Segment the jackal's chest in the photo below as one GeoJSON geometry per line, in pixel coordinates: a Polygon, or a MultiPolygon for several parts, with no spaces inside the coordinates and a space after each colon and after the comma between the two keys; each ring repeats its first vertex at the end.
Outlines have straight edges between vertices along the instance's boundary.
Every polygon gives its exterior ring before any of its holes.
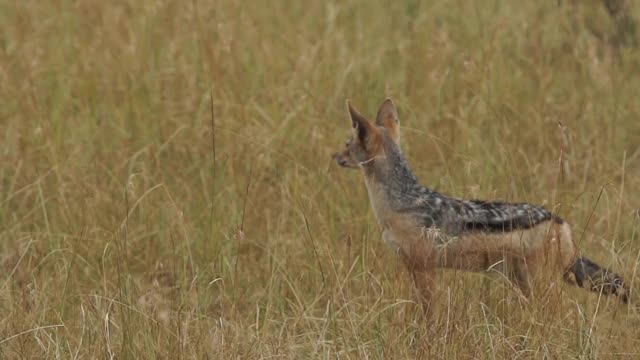
{"type": "Polygon", "coordinates": [[[389,192],[381,184],[371,181],[366,181],[367,188],[371,206],[377,222],[383,229],[383,239],[386,245],[395,252],[399,251],[407,240],[417,237],[420,227],[415,218],[409,214],[396,211],[393,206],[393,202],[389,197],[389,192]]]}
{"type": "Polygon", "coordinates": [[[388,230],[384,230],[382,236],[385,243],[395,254],[399,253],[401,246],[399,239],[396,239],[396,237],[391,230],[387,229],[388,230]]]}

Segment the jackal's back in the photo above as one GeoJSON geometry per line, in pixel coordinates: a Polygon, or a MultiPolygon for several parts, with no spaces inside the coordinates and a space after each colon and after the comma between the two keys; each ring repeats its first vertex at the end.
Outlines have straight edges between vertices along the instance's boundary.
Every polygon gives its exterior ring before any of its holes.
{"type": "Polygon", "coordinates": [[[461,217],[463,230],[468,231],[476,231],[499,232],[512,231],[520,229],[527,229],[548,220],[552,220],[561,224],[562,220],[543,207],[534,205],[527,203],[515,203],[493,202],[477,200],[462,201],[461,210],[461,217]]]}
{"type": "Polygon", "coordinates": [[[559,224],[563,224],[563,220],[543,207],[527,203],[509,203],[498,201],[466,200],[450,197],[430,190],[424,187],[414,190],[411,201],[405,202],[402,211],[410,213],[419,218],[422,226],[429,227],[436,227],[444,230],[451,235],[456,235],[467,232],[509,232],[519,230],[528,229],[546,221],[551,220],[559,224]]]}

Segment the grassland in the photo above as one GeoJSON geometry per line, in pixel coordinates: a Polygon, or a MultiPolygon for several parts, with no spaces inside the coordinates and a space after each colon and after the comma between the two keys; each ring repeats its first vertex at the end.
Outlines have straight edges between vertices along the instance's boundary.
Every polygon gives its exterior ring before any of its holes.
{"type": "Polygon", "coordinates": [[[534,297],[527,305],[498,276],[442,272],[438,282],[438,311],[426,325],[401,264],[381,241],[359,173],[339,170],[330,159],[349,134],[345,97],[371,116],[384,96],[393,96],[400,110],[404,151],[423,184],[460,197],[527,201],[546,205],[572,223],[581,248],[593,259],[625,275],[631,285],[637,288],[640,251],[640,49],[615,45],[616,26],[599,2],[513,1],[272,1],[114,2],[53,0],[45,2],[0,1],[0,358],[220,359],[225,358],[353,359],[450,358],[634,358],[640,355],[640,315],[635,307],[560,283],[561,297],[534,297]]]}

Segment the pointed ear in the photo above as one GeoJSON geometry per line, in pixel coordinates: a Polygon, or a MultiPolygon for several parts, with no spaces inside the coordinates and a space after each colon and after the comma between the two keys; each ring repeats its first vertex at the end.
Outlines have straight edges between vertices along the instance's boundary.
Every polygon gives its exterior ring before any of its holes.
{"type": "Polygon", "coordinates": [[[355,135],[358,140],[362,143],[366,143],[368,138],[374,130],[372,124],[352,106],[348,99],[347,101],[347,105],[350,116],[352,123],[352,127],[355,135]]]}
{"type": "Polygon", "coordinates": [[[387,129],[392,138],[393,138],[394,142],[399,143],[400,134],[399,123],[398,115],[397,110],[391,98],[387,98],[381,105],[378,111],[376,118],[376,125],[381,126],[387,129]]]}

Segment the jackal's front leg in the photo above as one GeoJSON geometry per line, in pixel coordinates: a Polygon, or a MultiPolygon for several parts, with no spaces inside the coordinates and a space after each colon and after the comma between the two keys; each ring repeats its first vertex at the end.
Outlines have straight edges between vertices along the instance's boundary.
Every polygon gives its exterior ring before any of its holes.
{"type": "Polygon", "coordinates": [[[427,232],[411,230],[411,231],[398,232],[385,235],[391,238],[398,247],[398,251],[402,257],[404,263],[411,275],[414,283],[417,297],[422,306],[426,317],[433,311],[433,299],[435,292],[435,270],[437,266],[437,259],[433,240],[427,232]]]}
{"type": "Polygon", "coordinates": [[[433,311],[433,300],[435,292],[435,272],[433,268],[432,270],[428,271],[412,271],[411,273],[414,283],[417,297],[422,306],[425,316],[428,318],[433,311]]]}

